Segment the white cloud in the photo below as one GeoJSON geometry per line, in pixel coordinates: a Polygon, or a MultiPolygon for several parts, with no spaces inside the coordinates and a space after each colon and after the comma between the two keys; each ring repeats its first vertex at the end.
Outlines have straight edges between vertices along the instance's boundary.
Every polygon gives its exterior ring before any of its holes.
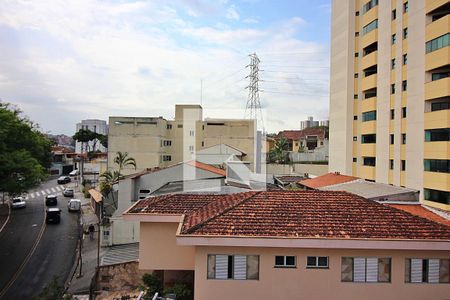
{"type": "Polygon", "coordinates": [[[235,5],[232,5],[227,8],[226,15],[225,15],[227,19],[229,19],[237,21],[240,19],[240,16],[235,5]]]}
{"type": "Polygon", "coordinates": [[[251,24],[255,24],[259,23],[259,22],[258,18],[254,17],[251,17],[243,19],[242,23],[243,22],[244,23],[251,24]]]}

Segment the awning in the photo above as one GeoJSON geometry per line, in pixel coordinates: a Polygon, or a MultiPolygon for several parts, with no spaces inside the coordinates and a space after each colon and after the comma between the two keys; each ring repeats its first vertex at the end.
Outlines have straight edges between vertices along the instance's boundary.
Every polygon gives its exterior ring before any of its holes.
{"type": "Polygon", "coordinates": [[[98,190],[94,189],[90,189],[88,192],[95,201],[96,202],[98,203],[103,201],[103,197],[101,193],[98,190]]]}

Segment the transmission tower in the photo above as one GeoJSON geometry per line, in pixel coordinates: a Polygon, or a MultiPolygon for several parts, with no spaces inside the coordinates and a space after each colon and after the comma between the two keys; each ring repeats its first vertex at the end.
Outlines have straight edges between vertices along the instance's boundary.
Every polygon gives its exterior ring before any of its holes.
{"type": "Polygon", "coordinates": [[[259,93],[259,65],[260,61],[255,52],[249,55],[250,59],[250,64],[245,67],[250,67],[250,74],[245,77],[250,79],[249,85],[246,87],[248,90],[248,97],[246,105],[245,114],[245,118],[253,119],[256,120],[257,128],[262,130],[264,133],[264,125],[261,107],[259,93]]]}

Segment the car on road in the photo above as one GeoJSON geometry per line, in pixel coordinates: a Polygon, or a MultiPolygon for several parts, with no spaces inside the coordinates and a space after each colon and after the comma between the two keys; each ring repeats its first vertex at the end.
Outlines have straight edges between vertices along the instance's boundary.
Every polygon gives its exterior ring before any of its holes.
{"type": "Polygon", "coordinates": [[[69,176],[61,176],[57,179],[57,183],[60,184],[65,184],[71,182],[71,180],[69,176]]]}
{"type": "Polygon", "coordinates": [[[59,208],[47,208],[46,213],[46,223],[60,223],[61,217],[61,209],[59,208]]]}
{"type": "Polygon", "coordinates": [[[12,199],[11,207],[14,209],[23,208],[27,207],[26,206],[26,202],[23,197],[16,197],[12,199]]]}
{"type": "Polygon", "coordinates": [[[55,195],[47,195],[45,198],[45,202],[46,206],[56,206],[57,204],[57,196],[55,195]]]}
{"type": "Polygon", "coordinates": [[[68,203],[68,211],[71,212],[76,211],[80,211],[81,209],[81,200],[77,199],[71,199],[68,203]]]}
{"type": "Polygon", "coordinates": [[[74,189],[70,188],[65,188],[63,192],[62,193],[64,197],[73,197],[74,195],[74,189]]]}
{"type": "Polygon", "coordinates": [[[76,169],[72,171],[69,173],[69,176],[73,177],[78,175],[79,174],[79,170],[76,169]]]}

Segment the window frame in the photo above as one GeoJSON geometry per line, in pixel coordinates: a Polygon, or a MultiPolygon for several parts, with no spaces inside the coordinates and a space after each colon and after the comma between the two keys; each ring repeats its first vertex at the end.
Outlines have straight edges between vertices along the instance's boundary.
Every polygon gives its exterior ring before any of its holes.
{"type": "Polygon", "coordinates": [[[297,256],[293,255],[275,255],[274,257],[275,261],[274,264],[274,268],[297,268],[297,256]],[[287,262],[287,257],[294,258],[294,263],[293,265],[289,264],[288,266],[287,262]],[[283,264],[277,264],[277,258],[283,258],[283,264]]]}
{"type": "Polygon", "coordinates": [[[306,269],[329,269],[329,256],[307,256],[306,259],[306,269]],[[326,266],[320,266],[319,263],[319,258],[326,258],[326,266]],[[310,258],[315,258],[315,265],[312,265],[308,264],[308,259],[310,258]]]}

